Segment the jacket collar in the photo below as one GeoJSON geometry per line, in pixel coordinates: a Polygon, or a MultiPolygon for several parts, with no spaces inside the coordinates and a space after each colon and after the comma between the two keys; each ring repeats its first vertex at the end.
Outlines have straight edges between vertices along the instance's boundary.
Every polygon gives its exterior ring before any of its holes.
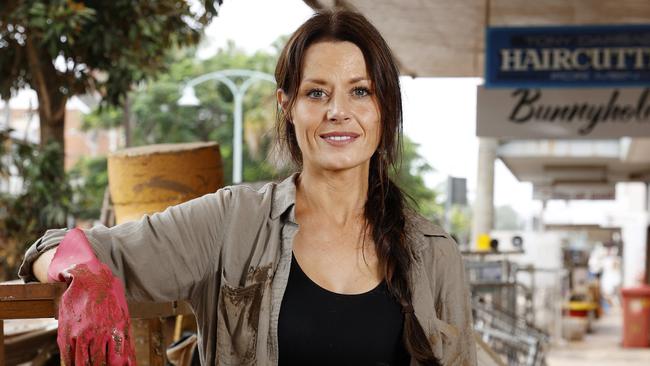
{"type": "Polygon", "coordinates": [[[291,208],[291,211],[289,215],[289,220],[295,223],[295,216],[293,208],[295,206],[296,194],[296,180],[299,174],[296,172],[278,184],[275,188],[273,195],[273,202],[271,212],[271,218],[276,219],[283,215],[287,210],[291,208]]]}
{"type": "Polygon", "coordinates": [[[407,220],[411,227],[416,231],[425,236],[447,236],[448,234],[439,226],[433,223],[427,219],[418,214],[414,212],[407,213],[407,220]]]}
{"type": "Polygon", "coordinates": [[[414,252],[417,253],[431,244],[430,237],[446,237],[448,234],[440,227],[434,224],[427,219],[414,212],[409,212],[407,215],[407,231],[411,239],[410,241],[414,252]]]}

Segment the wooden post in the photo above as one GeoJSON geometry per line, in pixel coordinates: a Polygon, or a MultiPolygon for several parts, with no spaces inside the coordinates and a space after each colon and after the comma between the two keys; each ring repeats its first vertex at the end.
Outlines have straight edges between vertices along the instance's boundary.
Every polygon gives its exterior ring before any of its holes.
{"type": "Polygon", "coordinates": [[[161,319],[156,318],[154,319],[149,319],[148,322],[150,349],[149,360],[150,358],[150,366],[164,366],[166,358],[165,351],[165,347],[163,344],[163,337],[162,332],[161,319]]]}
{"type": "MultiPolygon", "coordinates": [[[[646,259],[645,272],[645,276],[644,281],[646,285],[650,285],[650,226],[649,224],[647,228],[646,239],[646,259]]],[[[650,194],[650,185],[647,191],[649,196],[650,194]]]]}
{"type": "Polygon", "coordinates": [[[0,334],[0,365],[5,365],[5,354],[4,349],[5,351],[4,342],[4,322],[1,318],[0,321],[0,328],[2,331],[0,334]]]}

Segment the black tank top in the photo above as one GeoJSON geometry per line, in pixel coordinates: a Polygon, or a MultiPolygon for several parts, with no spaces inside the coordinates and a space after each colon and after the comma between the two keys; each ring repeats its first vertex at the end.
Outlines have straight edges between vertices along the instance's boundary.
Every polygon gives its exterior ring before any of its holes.
{"type": "Polygon", "coordinates": [[[410,358],[404,347],[402,340],[403,318],[400,306],[388,292],[385,280],[372,290],[363,294],[347,295],[331,292],[319,286],[307,277],[293,256],[288,282],[281,306],[278,326],[279,348],[279,366],[325,365],[384,366],[400,366],[409,364],[410,358]]]}

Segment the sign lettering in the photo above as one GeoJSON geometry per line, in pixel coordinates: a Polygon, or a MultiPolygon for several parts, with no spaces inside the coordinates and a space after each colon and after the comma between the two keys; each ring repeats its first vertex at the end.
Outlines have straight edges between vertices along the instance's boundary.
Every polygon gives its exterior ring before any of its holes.
{"type": "Polygon", "coordinates": [[[638,89],[584,89],[580,90],[562,89],[486,89],[479,86],[478,95],[477,126],[477,136],[484,136],[510,138],[610,138],[650,136],[650,88],[638,89]]]}

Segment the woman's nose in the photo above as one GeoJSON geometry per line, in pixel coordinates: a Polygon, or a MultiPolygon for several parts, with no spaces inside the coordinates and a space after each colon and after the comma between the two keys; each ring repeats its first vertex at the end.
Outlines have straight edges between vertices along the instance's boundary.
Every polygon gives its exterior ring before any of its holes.
{"type": "Polygon", "coordinates": [[[346,96],[339,93],[340,94],[336,94],[330,99],[328,107],[327,116],[328,120],[332,122],[342,122],[349,119],[350,117],[349,105],[346,96]]]}

